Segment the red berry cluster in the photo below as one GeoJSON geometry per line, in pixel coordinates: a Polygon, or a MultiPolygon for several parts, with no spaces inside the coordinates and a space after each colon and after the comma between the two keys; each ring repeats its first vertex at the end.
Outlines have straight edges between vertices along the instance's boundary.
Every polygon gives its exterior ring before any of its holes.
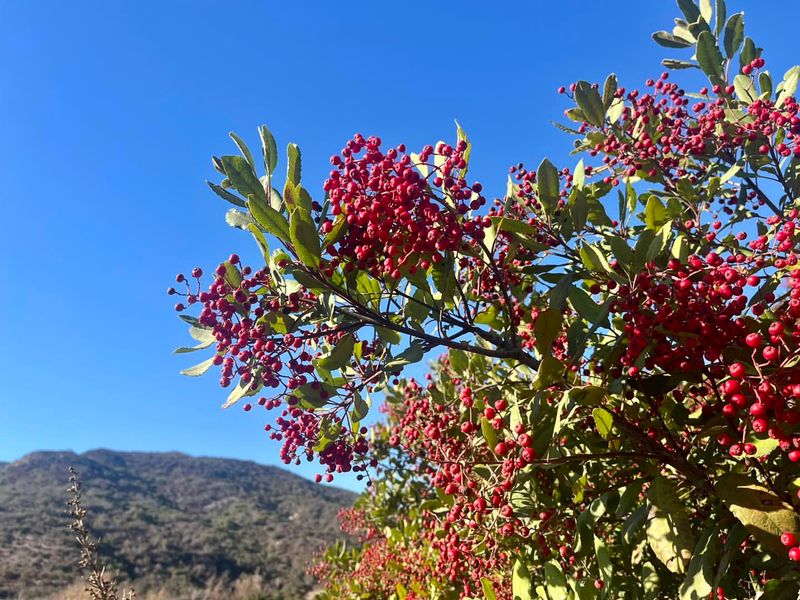
{"type": "Polygon", "coordinates": [[[800,546],[794,533],[790,532],[783,532],[780,538],[781,543],[788,548],[788,557],[791,561],[800,562],[800,546]]]}
{"type": "Polygon", "coordinates": [[[392,420],[397,423],[389,442],[422,459],[433,486],[452,499],[452,505],[447,514],[431,518],[431,526],[444,528],[445,536],[434,540],[434,546],[439,550],[441,571],[452,581],[460,581],[464,587],[462,597],[469,597],[476,592],[470,585],[480,581],[481,577],[506,559],[505,551],[497,539],[485,533],[498,530],[503,537],[518,536],[527,537],[530,533],[510,503],[510,494],[522,469],[536,460],[532,434],[522,423],[511,429],[509,422],[509,406],[505,399],[474,398],[471,387],[461,387],[457,401],[436,402],[431,394],[432,384],[425,388],[412,379],[405,384],[402,411],[392,420]],[[496,480],[489,482],[475,471],[475,467],[488,464],[498,467],[496,480]],[[483,430],[488,427],[496,438],[492,447],[487,446],[483,430]],[[485,538],[487,553],[477,557],[474,548],[485,538]]]}
{"type": "MultiPolygon", "coordinates": [[[[669,180],[686,177],[694,184],[707,169],[707,165],[687,166],[685,156],[734,156],[736,151],[749,144],[765,155],[769,154],[776,158],[800,155],[800,126],[799,105],[794,97],[786,98],[779,108],[770,100],[743,98],[749,103],[748,114],[754,117],[734,124],[725,116],[735,92],[734,86],[713,86],[711,90],[705,87],[698,92],[704,99],[693,102],[684,89],[669,81],[666,71],[658,79],[646,81],[649,92],[619,88],[614,97],[626,99],[630,104],[622,110],[620,122],[609,128],[599,128],[585,121],[580,128],[581,133],[591,132],[589,154],[593,156],[603,155],[603,163],[613,171],[603,179],[607,183],[618,184],[615,172],[631,177],[643,170],[650,177],[663,177],[669,180]]],[[[764,59],[756,58],[742,70],[747,76],[764,66],[764,59]]],[[[754,79],[750,89],[756,90],[754,79]]]]}
{"type": "MultiPolygon", "coordinates": [[[[316,456],[327,471],[324,479],[331,481],[335,472],[363,471],[366,467],[362,458],[368,450],[364,427],[352,434],[348,421],[348,412],[353,400],[353,387],[345,387],[341,397],[334,397],[336,390],[316,379],[313,361],[319,354],[318,345],[323,341],[334,346],[344,333],[330,330],[324,325],[300,328],[292,315],[303,313],[318,303],[314,294],[304,288],[286,295],[280,294],[267,268],[254,272],[248,267],[238,268],[239,258],[233,254],[228,261],[219,265],[207,290],[200,291],[202,270],[196,267],[191,273],[195,283],[194,290],[184,275],[179,274],[175,280],[186,285],[186,305],[202,304],[195,326],[210,332],[215,342],[214,364],[221,368],[220,386],[229,388],[236,378],[245,395],[253,395],[264,388],[275,390],[273,397],[259,397],[257,404],[268,410],[282,408],[274,424],[265,426],[272,439],[283,442],[280,457],[284,463],[299,463],[301,457],[311,460],[316,456]],[[325,401],[323,409],[307,402],[308,396],[325,401]],[[324,437],[331,441],[320,448],[320,440],[324,437]]],[[[374,348],[365,340],[361,357],[368,359],[374,348]]],[[[255,404],[245,402],[243,410],[250,412],[255,404]]],[[[187,306],[179,302],[175,309],[182,312],[187,306]]],[[[177,294],[171,287],[168,293],[177,294]]]]}
{"type": "Polygon", "coordinates": [[[332,266],[343,263],[378,277],[384,275],[397,279],[405,275],[427,270],[430,264],[442,261],[447,252],[459,249],[468,239],[481,240],[490,221],[477,216],[470,218],[467,213],[486,204],[479,183],[468,184],[465,179],[467,143],[462,140],[454,147],[441,143],[436,147],[426,146],[416,158],[408,154],[402,144],[383,153],[380,138],[356,135],[338,155],[330,158],[334,168],[323,187],[329,195],[334,221],[325,221],[321,227],[324,234],[330,232],[340,214],[346,219],[347,230],[337,243],[327,249],[333,257],[332,266]],[[434,193],[434,187],[441,189],[442,197],[434,193]]]}
{"type": "MultiPolygon", "coordinates": [[[[791,461],[800,461],[800,435],[792,433],[800,418],[800,273],[794,268],[798,261],[794,251],[797,211],[790,211],[788,220],[768,219],[774,228],[771,236],[765,235],[750,243],[751,253],[732,252],[726,257],[711,251],[705,257],[691,256],[685,264],[672,258],[664,268],[649,266],[635,276],[629,285],[620,285],[610,310],[623,318],[627,347],[618,361],[634,381],[648,372],[681,373],[703,377],[706,387],[690,388],[688,398],[681,389],[674,392],[675,400],[694,404],[708,416],[721,413],[736,432],[719,434],[717,440],[733,456],[757,453],[756,445],[747,439],[749,431],[776,439],[791,461]],[[753,272],[768,273],[768,269],[775,269],[774,279],[783,276],[788,289],[777,301],[775,292],[761,290],[755,298],[752,291],[766,282],[753,272]]],[[[621,376],[621,369],[615,366],[611,376],[621,376]]],[[[594,286],[593,293],[601,291],[600,286],[594,286]]]]}

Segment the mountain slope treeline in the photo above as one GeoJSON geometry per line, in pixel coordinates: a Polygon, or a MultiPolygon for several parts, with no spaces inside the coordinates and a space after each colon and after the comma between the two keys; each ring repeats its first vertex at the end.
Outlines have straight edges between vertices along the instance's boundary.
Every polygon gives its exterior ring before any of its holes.
{"type": "Polygon", "coordinates": [[[78,578],[78,551],[66,525],[65,502],[69,465],[77,468],[84,484],[84,503],[89,511],[89,523],[94,535],[101,538],[100,551],[111,572],[119,572],[121,581],[134,582],[139,593],[152,589],[170,590],[169,598],[191,597],[190,590],[203,588],[209,581],[234,580],[249,574],[258,574],[269,590],[262,598],[301,598],[314,587],[305,570],[315,551],[339,536],[336,513],[353,502],[355,495],[341,489],[320,486],[276,467],[236,460],[192,457],[177,453],[132,453],[97,450],[78,455],[71,452],[37,452],[0,467],[0,598],[51,598],[78,578]]]}

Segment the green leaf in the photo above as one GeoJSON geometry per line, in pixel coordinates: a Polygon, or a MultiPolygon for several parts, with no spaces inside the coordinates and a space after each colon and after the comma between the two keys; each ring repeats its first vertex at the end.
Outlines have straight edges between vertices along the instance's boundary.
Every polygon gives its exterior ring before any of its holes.
{"type": "Polygon", "coordinates": [[[564,369],[564,365],[550,353],[544,355],[539,366],[538,373],[538,378],[536,382],[537,387],[541,389],[550,385],[557,381],[562,377],[564,369]]]}
{"type": "Polygon", "coordinates": [[[469,365],[468,356],[465,352],[457,349],[450,349],[449,354],[450,364],[454,372],[458,374],[466,374],[469,365]]]}
{"type": "Polygon", "coordinates": [[[613,419],[611,414],[603,408],[596,408],[591,412],[596,426],[601,436],[604,440],[608,440],[611,434],[613,427],[613,419]]]}
{"type": "Polygon", "coordinates": [[[572,219],[573,231],[582,231],[586,223],[589,212],[589,207],[586,193],[582,189],[574,188],[570,194],[568,201],[568,206],[572,219]]]}
{"type": "Polygon", "coordinates": [[[402,339],[399,333],[395,330],[383,327],[377,326],[375,328],[377,334],[381,341],[385,344],[395,345],[400,343],[402,339]]]}
{"type": "Polygon", "coordinates": [[[583,263],[586,268],[591,271],[609,273],[613,272],[605,256],[603,251],[594,245],[585,244],[581,246],[579,253],[583,263]]]}
{"type": "Polygon", "coordinates": [[[608,236],[607,240],[616,258],[622,267],[627,270],[633,262],[634,255],[633,251],[623,239],[616,235],[608,236]]]}
{"type": "Polygon", "coordinates": [[[645,223],[647,228],[651,230],[659,230],[667,221],[667,217],[666,208],[657,196],[651,194],[648,199],[645,209],[645,223]]]}
{"type": "Polygon", "coordinates": [[[742,74],[738,74],[734,79],[734,86],[737,97],[742,101],[750,104],[756,100],[758,96],[754,82],[749,76],[742,74]]]}
{"type": "Polygon", "coordinates": [[[741,551],[741,544],[748,536],[747,530],[740,523],[736,522],[732,526],[728,528],[727,539],[717,566],[713,583],[714,588],[718,587],[724,578],[731,563],[731,561],[735,561],[741,551]]]}
{"type": "Polygon", "coordinates": [[[388,369],[400,367],[418,362],[424,357],[424,343],[418,340],[413,340],[407,348],[396,356],[386,364],[386,368],[388,369]]]}
{"type": "Polygon", "coordinates": [[[203,374],[213,365],[214,357],[212,357],[196,365],[183,370],[180,373],[183,375],[195,377],[199,376],[203,374]]]}
{"type": "Polygon", "coordinates": [[[776,102],[776,107],[781,107],[787,98],[794,96],[797,90],[800,79],[800,66],[795,66],[787,71],[781,84],[779,84],[779,91],[776,102]]]}
{"type": "Polygon", "coordinates": [[[731,179],[736,176],[743,166],[743,162],[740,161],[735,163],[721,176],[720,181],[721,184],[727,183],[731,179]]]}
{"type": "Polygon", "coordinates": [[[732,513],[761,544],[768,551],[778,556],[784,556],[786,549],[780,542],[780,535],[785,531],[800,533],[800,519],[791,506],[784,502],[775,494],[748,476],[734,473],[728,473],[719,478],[715,486],[715,491],[732,513]]]}
{"type": "Polygon", "coordinates": [[[613,582],[613,569],[610,552],[606,544],[602,539],[595,535],[594,540],[595,555],[602,580],[610,589],[614,589],[613,582]]]}
{"type": "MultiPolygon", "coordinates": [[[[180,347],[172,351],[176,354],[190,353],[207,348],[213,344],[216,340],[212,334],[209,338],[201,341],[198,345],[191,347],[180,347]]],[[[206,331],[204,330],[197,330],[200,331],[206,331]]]]}
{"type": "Polygon", "coordinates": [[[292,212],[290,223],[290,238],[295,251],[299,259],[308,267],[315,269],[319,267],[321,256],[321,249],[320,240],[316,228],[307,213],[301,207],[292,212]]]}
{"type": "Polygon", "coordinates": [[[287,167],[287,182],[292,184],[294,187],[300,185],[301,175],[301,155],[299,147],[295,143],[290,143],[287,147],[288,164],[287,167]]]}
{"type": "Polygon", "coordinates": [[[729,18],[726,24],[724,32],[724,46],[726,54],[729,59],[733,58],[740,48],[744,38],[744,26],[743,13],[736,13],[729,18]]]}
{"type": "Polygon", "coordinates": [[[693,68],[700,68],[698,64],[689,61],[673,59],[662,59],[662,65],[669,69],[676,70],[681,70],[693,68]]]}
{"type": "Polygon", "coordinates": [[[278,157],[276,141],[266,124],[259,127],[259,133],[262,144],[262,151],[265,168],[268,174],[273,173],[277,164],[278,157]]]}
{"type": "Polygon", "coordinates": [[[490,218],[495,227],[497,233],[504,231],[517,233],[523,236],[531,238],[535,240],[537,235],[539,234],[539,230],[535,227],[526,222],[512,218],[495,216],[490,218]]]}
{"type": "Polygon", "coordinates": [[[706,21],[706,23],[710,24],[712,19],[713,11],[711,0],[700,0],[700,10],[702,18],[706,21]]]}
{"type": "Polygon", "coordinates": [[[752,455],[752,458],[757,458],[769,455],[778,448],[780,443],[779,440],[768,437],[761,439],[757,438],[752,432],[747,438],[747,442],[754,444],[756,448],[756,452],[752,455]]]}
{"type": "Polygon", "coordinates": [[[641,574],[642,587],[645,593],[644,600],[655,600],[657,597],[656,593],[658,592],[660,585],[660,580],[657,572],[654,566],[649,561],[642,563],[641,574]]]}
{"type": "Polygon", "coordinates": [[[266,202],[266,194],[262,185],[251,166],[246,159],[239,156],[222,156],[221,161],[226,175],[235,189],[245,197],[254,196],[258,199],[266,202]]]}
{"type": "Polygon", "coordinates": [[[760,55],[761,50],[756,47],[754,42],[751,37],[746,37],[744,43],[740,56],[740,68],[749,63],[760,55]]]}
{"type": "Polygon", "coordinates": [[[648,248],[646,255],[646,261],[654,261],[667,247],[671,238],[672,229],[670,223],[665,223],[659,230],[650,246],[648,248]]]}
{"type": "Polygon", "coordinates": [[[226,223],[232,227],[245,230],[253,223],[253,220],[249,214],[236,209],[229,209],[226,213],[226,223]]]}
{"type": "Polygon", "coordinates": [[[575,595],[575,600],[596,600],[598,593],[594,586],[594,582],[587,578],[577,580],[570,577],[569,584],[575,595]]]}
{"type": "Polygon", "coordinates": [[[659,31],[652,34],[652,37],[659,45],[670,48],[685,48],[690,47],[693,45],[688,41],[673,35],[666,31],[659,31]]]}
{"type": "Polygon", "coordinates": [[[344,234],[348,226],[346,218],[342,215],[334,221],[333,227],[323,239],[321,248],[323,250],[327,249],[330,245],[337,242],[344,234]]]}
{"type": "Polygon", "coordinates": [[[486,577],[481,578],[481,583],[484,594],[486,600],[496,600],[496,596],[491,580],[486,577]]]}
{"type": "Polygon", "coordinates": [[[398,582],[395,587],[396,592],[397,596],[397,600],[406,600],[407,594],[407,590],[403,584],[398,582]]]}
{"type": "Polygon", "coordinates": [[[210,181],[206,181],[207,184],[218,196],[234,205],[242,207],[246,207],[246,201],[235,195],[229,192],[220,186],[210,181]]]}
{"type": "Polygon", "coordinates": [[[307,215],[311,215],[313,211],[312,206],[313,202],[309,193],[302,185],[295,185],[287,179],[284,188],[284,193],[283,198],[285,204],[289,210],[290,214],[299,208],[303,208],[307,215]]]}
{"type": "Polygon", "coordinates": [[[346,366],[352,357],[355,343],[354,337],[351,333],[347,333],[338,340],[329,353],[323,356],[318,359],[318,365],[330,372],[346,366]]]}
{"type": "Polygon", "coordinates": [[[469,162],[469,157],[470,159],[472,145],[468,138],[467,134],[463,129],[457,119],[455,122],[457,130],[457,138],[459,141],[463,141],[466,145],[463,156],[466,165],[460,172],[461,177],[465,176],[468,170],[469,162]]]}
{"type": "Polygon", "coordinates": [[[233,289],[238,288],[242,281],[242,276],[240,272],[237,267],[228,261],[222,263],[226,270],[224,277],[224,279],[229,286],[233,289]]]}
{"type": "Polygon", "coordinates": [[[615,511],[615,516],[620,518],[629,513],[638,501],[640,493],[642,489],[642,483],[633,483],[626,486],[620,497],[620,499],[615,511]]]}
{"type": "Polygon", "coordinates": [[[701,17],[701,13],[699,9],[693,0],[677,0],[677,4],[689,23],[694,23],[701,17]]]}
{"type": "Polygon", "coordinates": [[[709,31],[704,31],[698,36],[696,54],[699,65],[705,74],[711,79],[715,81],[720,81],[723,77],[723,58],[720,52],[713,35],[709,31]]]}
{"type": "Polygon", "coordinates": [[[652,243],[655,238],[655,232],[651,229],[645,229],[639,233],[634,250],[634,256],[633,271],[636,272],[642,269],[646,261],[647,254],[652,243]]]}
{"type": "Polygon", "coordinates": [[[322,382],[309,382],[291,391],[291,394],[298,398],[300,406],[304,408],[321,408],[326,405],[331,398],[336,394],[335,388],[329,384],[322,382]]]}
{"type": "Polygon", "coordinates": [[[573,171],[573,178],[572,183],[574,188],[582,188],[585,184],[585,169],[583,159],[580,159],[573,171]]]}
{"type": "Polygon", "coordinates": [[[494,305],[490,305],[484,310],[477,314],[475,318],[475,323],[480,324],[487,325],[495,330],[500,330],[504,329],[505,325],[504,321],[502,319],[497,307],[494,305]]]}
{"type": "Polygon", "coordinates": [[[238,402],[242,397],[249,396],[256,394],[256,390],[250,389],[250,385],[240,380],[234,388],[229,394],[225,402],[222,406],[222,409],[226,409],[238,402]]]}
{"type": "MultiPolygon", "coordinates": [[[[614,73],[608,75],[604,83],[603,90],[603,106],[607,112],[616,98],[615,95],[618,88],[618,81],[614,73]]],[[[579,164],[583,165],[582,158],[579,164]]]]}
{"type": "Polygon", "coordinates": [[[588,211],[588,220],[594,225],[600,227],[609,227],[613,224],[611,220],[608,216],[602,203],[595,197],[590,195],[586,198],[586,202],[588,211]]]}
{"type": "Polygon", "coordinates": [[[712,591],[719,546],[720,531],[717,523],[711,523],[703,532],[695,547],[686,572],[686,576],[680,587],[680,600],[705,600],[712,591]]]}
{"type": "Polygon", "coordinates": [[[561,311],[556,309],[548,308],[539,314],[534,324],[535,347],[543,355],[550,352],[550,346],[560,332],[562,327],[562,318],[561,311]]]}
{"type": "Polygon", "coordinates": [[[576,83],[575,94],[575,99],[579,107],[588,121],[592,124],[599,127],[603,125],[605,118],[605,108],[601,97],[598,91],[589,83],[585,81],[580,81],[576,83]]]}
{"type": "Polygon", "coordinates": [[[270,206],[265,202],[253,196],[249,196],[247,206],[252,216],[266,231],[285,243],[291,243],[291,238],[290,227],[284,216],[270,206]]]}
{"type": "Polygon", "coordinates": [[[560,188],[558,172],[555,167],[546,157],[537,168],[537,187],[539,200],[547,214],[552,213],[558,201],[560,188]]]}
{"type": "Polygon", "coordinates": [[[244,157],[247,161],[251,167],[254,172],[255,170],[255,162],[252,154],[244,141],[234,132],[229,132],[229,135],[241,152],[244,157]]]}
{"type": "Polygon", "coordinates": [[[622,535],[622,539],[625,544],[630,545],[637,539],[642,530],[642,526],[646,524],[648,516],[648,510],[646,505],[642,505],[632,512],[627,518],[623,524],[621,531],[622,535]]]}
{"type": "Polygon", "coordinates": [[[568,596],[568,590],[565,576],[561,567],[557,561],[551,560],[544,564],[544,571],[547,593],[549,600],[567,600],[568,596]]]}
{"type": "Polygon", "coordinates": [[[353,406],[351,412],[351,418],[355,423],[362,421],[367,415],[371,406],[369,395],[367,395],[367,400],[365,400],[360,393],[356,391],[353,400],[353,406]]]}
{"type": "Polygon", "coordinates": [[[487,418],[483,416],[480,418],[481,430],[483,437],[486,442],[489,449],[494,450],[494,449],[498,442],[498,439],[495,431],[490,422],[487,418]]]}
{"type": "Polygon", "coordinates": [[[455,297],[457,285],[454,269],[454,261],[450,255],[446,260],[436,263],[431,266],[431,276],[437,291],[441,294],[441,298],[445,303],[450,302],[455,297]]]}
{"type": "Polygon", "coordinates": [[[551,288],[548,294],[548,303],[550,307],[560,309],[564,307],[575,276],[571,273],[565,273],[555,286],[551,288]]]}
{"type": "Polygon", "coordinates": [[[690,560],[695,543],[688,515],[671,482],[663,476],[656,476],[648,492],[648,498],[650,505],[646,529],[647,541],[657,558],[673,573],[685,573],[690,560]]]}
{"type": "Polygon", "coordinates": [[[726,22],[727,16],[727,11],[726,7],[725,0],[716,0],[716,9],[715,30],[714,32],[717,38],[722,31],[726,22]]]}
{"type": "Polygon", "coordinates": [[[603,315],[603,309],[602,305],[596,303],[589,294],[579,287],[571,286],[567,296],[570,303],[579,316],[590,323],[596,323],[603,315]]]}
{"type": "Polygon", "coordinates": [[[758,78],[760,90],[761,90],[760,96],[761,96],[767,99],[771,98],[773,91],[773,84],[772,79],[768,71],[761,71],[758,78]]]}
{"type": "MultiPolygon", "coordinates": [[[[607,389],[598,386],[588,385],[587,386],[575,387],[569,390],[569,398],[578,404],[584,406],[590,406],[599,404],[607,394],[607,389]]],[[[600,416],[601,420],[604,416],[600,416]]]]}
{"type": "Polygon", "coordinates": [[[533,593],[531,575],[526,565],[518,559],[514,563],[512,575],[512,593],[514,600],[533,600],[533,593]]]}
{"type": "Polygon", "coordinates": [[[624,109],[625,103],[622,98],[617,98],[613,100],[607,111],[606,116],[609,122],[613,124],[618,122],[622,115],[624,109]]]}

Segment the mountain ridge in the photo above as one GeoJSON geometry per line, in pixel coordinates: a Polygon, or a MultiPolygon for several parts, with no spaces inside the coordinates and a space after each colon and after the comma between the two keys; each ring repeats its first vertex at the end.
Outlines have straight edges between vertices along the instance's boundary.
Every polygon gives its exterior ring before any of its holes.
{"type": "Polygon", "coordinates": [[[0,598],[47,598],[77,578],[77,550],[66,527],[65,509],[68,468],[73,465],[81,474],[90,527],[101,540],[100,549],[112,570],[119,570],[122,579],[133,581],[140,591],[169,584],[178,598],[184,590],[199,588],[212,579],[234,580],[246,574],[260,574],[268,584],[271,598],[300,598],[314,587],[305,572],[314,550],[339,537],[335,514],[353,501],[357,495],[335,487],[322,486],[280,468],[236,459],[191,456],[181,453],[120,452],[101,448],[78,454],[71,451],[37,451],[0,466],[0,598]]]}

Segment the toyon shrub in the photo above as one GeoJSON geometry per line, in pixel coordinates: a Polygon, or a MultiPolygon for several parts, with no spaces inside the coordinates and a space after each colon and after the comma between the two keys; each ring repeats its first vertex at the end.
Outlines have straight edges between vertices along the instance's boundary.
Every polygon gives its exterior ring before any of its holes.
{"type": "Polygon", "coordinates": [[[301,156],[296,144],[288,145],[286,183],[277,186],[277,146],[269,129],[261,126],[262,162],[232,133],[242,155],[212,159],[223,180],[209,187],[233,205],[226,222],[254,235],[264,261],[251,267],[234,254],[206,277],[200,268],[177,278],[178,310],[199,345],[178,352],[211,349],[212,357],[183,372],[194,377],[216,366],[222,386],[231,390],[224,405],[275,416],[265,427],[287,464],[316,460],[321,481],[352,470],[371,485],[342,523],[360,543],[331,547],[312,570],[328,586],[323,598],[463,599],[726,598],[795,599],[800,593],[800,270],[797,253],[800,185],[800,117],[796,97],[800,66],[774,79],[757,44],[744,33],[743,13],[728,15],[724,0],[678,0],[682,15],[672,30],[654,33],[654,41],[684,56],[664,60],[665,71],[637,89],[625,87],[612,74],[602,84],[579,81],[559,89],[569,106],[560,129],[573,137],[577,164],[559,169],[546,159],[534,169],[513,165],[503,197],[489,196],[468,173],[471,146],[460,126],[452,143],[438,142],[413,152],[403,145],[387,148],[378,137],[354,136],[332,160],[323,200],[315,200],[301,183],[301,156]],[[436,350],[442,353],[423,380],[400,379],[403,369],[436,350]],[[369,429],[364,424],[375,392],[384,394],[383,419],[369,429]],[[692,69],[708,82],[686,91],[670,74],[692,69]]]}

